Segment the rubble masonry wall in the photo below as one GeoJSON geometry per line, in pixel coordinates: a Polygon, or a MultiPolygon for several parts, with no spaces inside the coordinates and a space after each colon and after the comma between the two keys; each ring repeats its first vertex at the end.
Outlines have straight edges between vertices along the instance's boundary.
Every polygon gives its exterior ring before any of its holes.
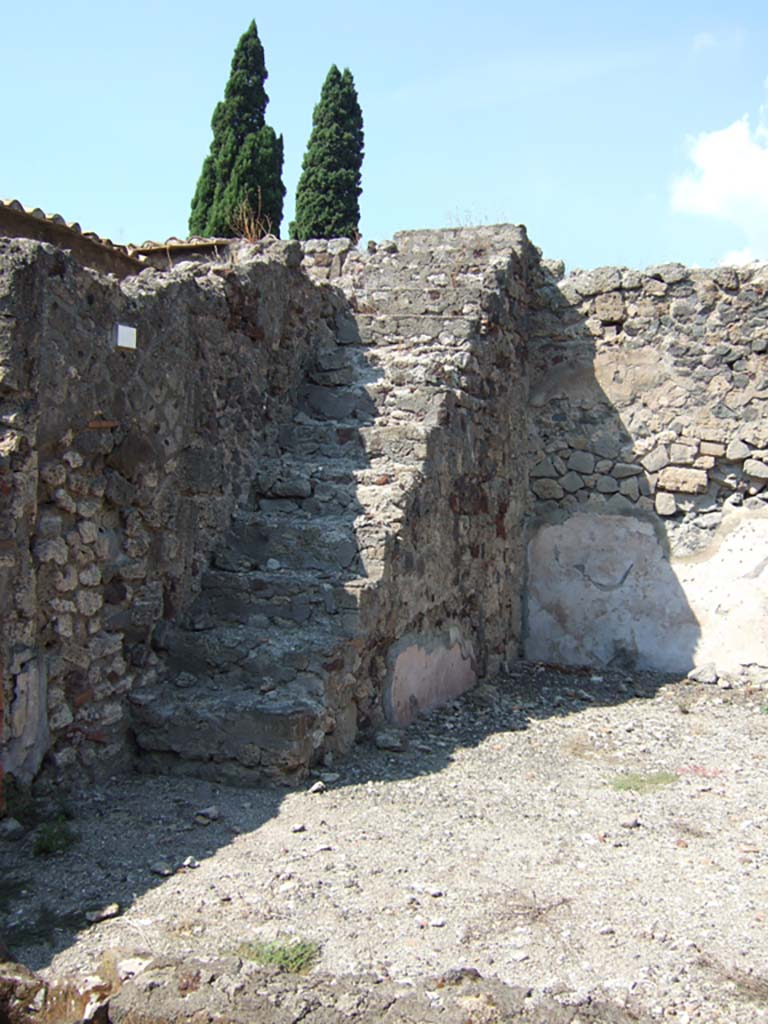
{"type": "Polygon", "coordinates": [[[4,769],[26,783],[38,771],[46,754],[56,770],[100,764],[104,770],[129,756],[125,697],[150,659],[153,627],[188,604],[212,549],[253,479],[257,462],[293,399],[317,333],[334,311],[325,294],[296,270],[296,250],[283,245],[265,261],[252,260],[247,266],[181,267],[166,275],[151,269],[122,282],[81,267],[68,255],[45,243],[0,239],[0,385],[3,415],[0,449],[0,595],[4,769]],[[116,349],[111,340],[117,322],[138,327],[137,350],[116,349]]]}
{"type": "Polygon", "coordinates": [[[547,264],[539,281],[535,322],[531,342],[531,516],[528,529],[526,654],[531,658],[570,664],[612,664],[679,671],[708,666],[721,674],[763,675],[768,664],[768,416],[768,270],[764,267],[691,270],[676,264],[633,270],[608,268],[562,277],[562,266],[547,264]]]}
{"type": "MultiPolygon", "coordinates": [[[[535,253],[520,229],[407,234],[377,252],[360,253],[348,243],[264,243],[220,262],[182,263],[164,273],[152,267],[121,282],[80,266],[67,253],[37,241],[7,240],[1,244],[0,320],[2,327],[7,549],[0,566],[5,770],[26,783],[44,766],[55,778],[78,771],[105,772],[134,755],[128,697],[167,670],[157,626],[182,620],[217,549],[226,554],[233,514],[248,519],[254,505],[254,487],[263,483],[285,442],[290,453],[318,414],[311,403],[349,403],[366,411],[352,433],[361,439],[371,470],[360,464],[355,488],[355,547],[370,579],[359,604],[357,635],[329,672],[319,730],[331,731],[335,749],[352,743],[360,717],[371,719],[399,702],[406,717],[420,703],[439,699],[446,675],[458,674],[448,687],[465,687],[517,655],[521,636],[522,520],[528,491],[525,458],[527,279],[535,253]],[[343,384],[347,370],[328,369],[344,333],[365,354],[363,379],[343,384]],[[135,326],[139,335],[136,351],[115,349],[112,338],[116,323],[135,326]]],[[[336,412],[317,436],[321,449],[336,412]]],[[[286,502],[257,492],[259,502],[286,502]]]]}
{"type": "Polygon", "coordinates": [[[173,622],[189,608],[237,510],[247,509],[259,471],[280,451],[281,430],[301,431],[307,390],[346,379],[321,357],[350,342],[366,352],[368,421],[357,431],[372,465],[358,467],[356,545],[372,581],[357,606],[360,641],[329,682],[328,703],[348,744],[362,711],[407,719],[409,702],[452,671],[468,685],[518,654],[549,662],[683,670],[696,666],[752,678],[768,669],[768,365],[768,270],[757,268],[698,271],[671,264],[642,272],[610,268],[563,277],[561,265],[538,261],[522,231],[505,227],[403,234],[392,248],[363,253],[344,242],[266,244],[218,263],[183,263],[166,272],[151,268],[122,281],[86,268],[45,242],[0,239],[0,586],[3,768],[25,782],[46,763],[54,773],[106,769],[132,758],[126,698],[160,663],[152,640],[160,622],[173,622]],[[137,350],[115,349],[112,335],[117,322],[137,327],[137,350]],[[381,459],[407,468],[379,473],[381,459]]]}

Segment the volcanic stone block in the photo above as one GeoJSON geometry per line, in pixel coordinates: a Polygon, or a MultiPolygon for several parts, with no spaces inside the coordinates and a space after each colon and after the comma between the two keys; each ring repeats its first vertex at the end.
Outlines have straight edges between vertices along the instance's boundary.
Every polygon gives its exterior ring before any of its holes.
{"type": "Polygon", "coordinates": [[[661,471],[658,481],[658,486],[661,490],[693,494],[702,494],[706,492],[708,487],[708,477],[706,471],[670,466],[661,471]]]}
{"type": "Polygon", "coordinates": [[[595,459],[593,455],[586,451],[575,451],[570,457],[567,464],[567,468],[581,474],[591,474],[595,468],[595,459]]]}
{"type": "Polygon", "coordinates": [[[743,466],[745,473],[754,479],[763,480],[768,479],[768,465],[756,459],[747,459],[743,466]]]}
{"type": "Polygon", "coordinates": [[[604,324],[613,324],[620,323],[623,319],[625,314],[625,310],[623,298],[619,292],[611,292],[606,294],[598,295],[595,301],[595,307],[597,315],[604,324]]]}

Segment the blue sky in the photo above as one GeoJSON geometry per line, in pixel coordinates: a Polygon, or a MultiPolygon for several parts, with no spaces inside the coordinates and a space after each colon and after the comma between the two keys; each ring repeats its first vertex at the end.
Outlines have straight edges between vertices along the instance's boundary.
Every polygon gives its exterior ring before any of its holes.
{"type": "Polygon", "coordinates": [[[185,236],[190,200],[210,139],[210,116],[226,85],[234,44],[255,17],[269,69],[267,121],[285,135],[286,232],[314,105],[330,63],[350,67],[356,81],[366,127],[361,229],[364,239],[384,239],[401,229],[501,222],[524,223],[547,257],[564,258],[570,268],[616,263],[637,266],[670,260],[709,266],[727,259],[768,258],[768,134],[764,112],[768,71],[768,10],[763,3],[655,2],[632,5],[584,0],[579,4],[390,0],[385,4],[332,0],[255,5],[238,0],[105,4],[72,0],[68,4],[31,1],[7,6],[3,13],[4,54],[0,67],[0,91],[5,98],[0,153],[0,195],[62,215],[119,242],[185,236]]]}

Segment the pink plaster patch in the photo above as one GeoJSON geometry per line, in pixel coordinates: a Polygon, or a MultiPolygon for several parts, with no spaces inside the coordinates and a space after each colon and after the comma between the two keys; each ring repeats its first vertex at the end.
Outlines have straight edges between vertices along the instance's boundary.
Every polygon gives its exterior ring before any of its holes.
{"type": "Polygon", "coordinates": [[[470,689],[477,682],[474,661],[469,650],[457,642],[450,647],[434,644],[427,647],[414,643],[404,648],[398,653],[393,666],[389,691],[389,713],[392,720],[400,725],[408,725],[418,713],[443,704],[470,689]]]}

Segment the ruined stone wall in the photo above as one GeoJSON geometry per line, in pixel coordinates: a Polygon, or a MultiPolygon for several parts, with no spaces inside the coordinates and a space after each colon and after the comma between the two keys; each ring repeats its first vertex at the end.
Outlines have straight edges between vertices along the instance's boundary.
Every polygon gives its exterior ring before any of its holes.
{"type": "Polygon", "coordinates": [[[765,268],[690,270],[675,264],[639,271],[605,268],[560,279],[561,267],[549,263],[539,281],[537,318],[531,343],[531,509],[526,651],[530,657],[569,663],[613,663],[679,670],[713,664],[722,673],[761,673],[768,662],[768,575],[768,507],[765,489],[768,478],[768,272],[765,268]]]}
{"type": "Polygon", "coordinates": [[[350,301],[358,327],[370,343],[369,358],[384,380],[386,405],[381,427],[409,439],[417,473],[403,488],[395,529],[382,554],[382,579],[369,608],[363,608],[374,643],[357,670],[384,702],[386,714],[404,724],[418,711],[463,690],[518,657],[521,641],[521,598],[524,564],[523,544],[527,486],[526,411],[528,396],[527,348],[531,269],[538,259],[522,228],[500,227],[398,233],[393,244],[367,254],[350,254],[339,283],[350,301]]]}
{"type": "Polygon", "coordinates": [[[217,551],[195,603],[157,635],[164,666],[133,698],[135,734],[144,766],[243,782],[278,774],[300,778],[310,764],[348,750],[359,730],[388,718],[404,725],[418,712],[452,698],[517,655],[520,643],[523,521],[527,483],[525,420],[527,377],[525,364],[530,266],[536,254],[519,228],[403,233],[363,254],[342,240],[306,244],[305,266],[313,280],[333,285],[340,308],[310,367],[294,413],[262,467],[250,500],[217,551]]]}
{"type": "Polygon", "coordinates": [[[122,281],[83,267],[50,244],[0,240],[0,386],[3,398],[0,443],[0,584],[3,768],[27,782],[46,759],[53,773],[106,770],[139,751],[146,765],[240,780],[303,772],[311,762],[349,748],[360,726],[387,716],[401,723],[524,653],[542,661],[759,675],[768,668],[768,428],[768,306],[766,269],[691,271],[673,264],[640,272],[609,268],[562,278],[562,266],[540,261],[521,228],[503,227],[408,233],[361,253],[347,241],[245,245],[209,262],[181,261],[167,271],[150,268],[122,281]],[[137,350],[114,347],[117,323],[137,328],[137,350]]]}
{"type": "Polygon", "coordinates": [[[389,715],[399,721],[465,688],[517,655],[520,639],[523,518],[527,483],[525,452],[527,280],[536,255],[520,229],[409,233],[364,254],[343,240],[326,243],[261,243],[208,263],[181,262],[167,272],[149,268],[122,281],[85,268],[47,243],[5,240],[2,253],[7,534],[3,556],[3,765],[26,782],[47,762],[54,776],[80,770],[107,771],[139,749],[148,765],[189,767],[218,777],[242,779],[305,771],[310,760],[348,747],[361,724],[389,715]],[[114,347],[117,323],[137,329],[136,350],[114,347]]]}
{"type": "Polygon", "coordinates": [[[259,456],[274,437],[286,408],[291,406],[309,354],[329,309],[326,295],[298,272],[299,247],[278,244],[267,259],[212,267],[181,267],[166,275],[151,269],[121,283],[83,268],[61,251],[37,242],[0,240],[0,361],[3,412],[0,460],[0,494],[3,504],[0,543],[0,596],[2,621],[3,761],[5,770],[28,782],[47,753],[58,770],[78,764],[106,770],[127,752],[125,696],[153,656],[149,642],[156,623],[187,605],[199,584],[199,574],[254,477],[259,456]],[[117,321],[137,327],[137,350],[115,349],[112,336],[117,321]]]}

